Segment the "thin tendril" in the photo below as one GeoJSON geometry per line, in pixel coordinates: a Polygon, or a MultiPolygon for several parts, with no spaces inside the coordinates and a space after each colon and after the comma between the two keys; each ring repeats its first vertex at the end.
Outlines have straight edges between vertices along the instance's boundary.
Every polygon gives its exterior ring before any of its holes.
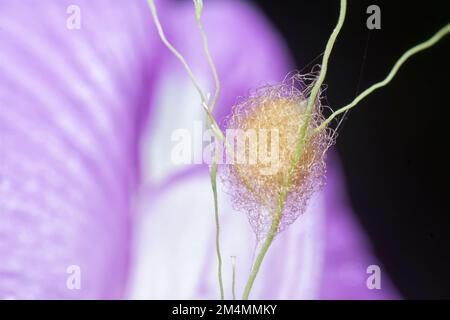
{"type": "MultiPolygon", "coordinates": [[[[216,237],[215,242],[216,248],[216,252],[218,263],[218,277],[219,281],[220,293],[221,300],[225,299],[224,298],[224,292],[222,276],[222,260],[220,246],[220,227],[218,211],[218,206],[217,183],[216,185],[217,178],[217,161],[214,161],[211,167],[210,174],[212,187],[214,198],[215,223],[216,229],[216,237]]],[[[216,141],[216,148],[218,143],[216,141]]]]}
{"type": "Polygon", "coordinates": [[[232,294],[233,300],[236,300],[236,292],[235,288],[236,282],[236,256],[231,256],[232,272],[232,294]]]}
{"type": "MultiPolygon", "coordinates": [[[[199,26],[204,45],[204,49],[208,59],[208,62],[212,68],[216,84],[215,94],[210,108],[209,106],[208,108],[206,96],[202,90],[190,67],[182,55],[173,46],[167,39],[165,35],[158,16],[154,0],[147,0],[152,13],[153,19],[158,31],[160,37],[162,41],[167,47],[183,65],[190,79],[200,96],[203,105],[207,112],[210,125],[218,138],[223,140],[223,134],[212,116],[211,112],[214,108],[219,93],[220,87],[216,70],[209,52],[206,35],[201,24],[200,19],[201,9],[203,5],[202,1],[194,1],[197,13],[197,22],[199,26]]],[[[220,290],[220,296],[223,301],[224,298],[224,293],[222,275],[222,260],[220,250],[220,228],[218,212],[217,189],[216,181],[217,173],[217,158],[215,155],[210,171],[211,182],[213,191],[216,232],[216,250],[218,262],[218,278],[220,290]]]]}
{"type": "Polygon", "coordinates": [[[200,32],[202,39],[204,51],[214,77],[215,85],[216,88],[214,96],[210,107],[209,108],[210,112],[212,113],[216,104],[217,100],[220,90],[220,83],[217,71],[210,53],[209,48],[207,37],[202,24],[200,18],[197,18],[197,22],[200,32]]]}
{"type": "Polygon", "coordinates": [[[450,24],[448,24],[441,29],[432,37],[423,43],[419,44],[405,52],[399,59],[385,79],[379,82],[374,84],[368,88],[364,91],[358,96],[349,104],[343,107],[336,111],[328,118],[318,127],[313,131],[316,133],[326,128],[329,123],[337,116],[342,113],[352,108],[358,104],[362,100],[369,95],[378,89],[390,83],[400,68],[409,58],[422,51],[431,47],[441,40],[444,36],[450,33],[450,24]]]}
{"type": "Polygon", "coordinates": [[[295,168],[302,156],[305,144],[306,144],[306,133],[314,104],[326,75],[329,57],[332,51],[335,42],[345,20],[347,1],[345,0],[340,0],[340,12],[338,22],[327,43],[322,62],[322,68],[319,77],[311,91],[305,114],[305,120],[300,130],[300,134],[297,145],[296,153],[293,160],[292,166],[287,178],[285,187],[279,196],[278,203],[278,209],[275,215],[274,215],[270,229],[266,239],[263,244],[260,252],[257,257],[246,285],[242,300],[247,300],[251,291],[254,282],[264,258],[276,234],[280,224],[284,207],[287,197],[292,175],[291,174],[295,168]]]}
{"type": "MultiPolygon", "coordinates": [[[[205,106],[210,126],[216,129],[216,136],[223,137],[223,133],[212,115],[212,111],[214,110],[220,90],[220,83],[214,63],[209,50],[208,40],[201,21],[201,15],[203,7],[203,0],[193,0],[196,11],[196,21],[202,38],[203,48],[215,80],[215,93],[210,106],[205,106]]],[[[218,263],[218,278],[221,300],[224,300],[224,292],[222,272],[222,261],[220,245],[220,225],[218,205],[217,182],[218,152],[219,145],[216,139],[215,144],[216,150],[210,172],[211,183],[213,191],[216,234],[215,245],[216,243],[216,252],[218,263]]]]}
{"type": "Polygon", "coordinates": [[[179,53],[167,39],[162,28],[157,12],[154,2],[154,0],[147,0],[152,13],[153,19],[158,31],[160,37],[162,41],[165,45],[175,56],[183,65],[191,81],[198,92],[203,102],[206,102],[207,100],[205,95],[201,89],[190,67],[187,63],[183,56],[179,53]]]}

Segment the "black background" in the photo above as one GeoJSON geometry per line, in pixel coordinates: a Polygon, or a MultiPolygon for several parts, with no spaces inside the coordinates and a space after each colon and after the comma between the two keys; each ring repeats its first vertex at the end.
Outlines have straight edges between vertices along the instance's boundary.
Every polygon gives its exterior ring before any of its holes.
{"type": "Polygon", "coordinates": [[[396,312],[401,313],[403,317],[408,318],[413,316],[426,319],[439,316],[448,310],[448,301],[423,301],[419,302],[403,301],[322,301],[289,300],[229,301],[207,300],[128,300],[114,301],[108,300],[100,301],[96,300],[82,301],[77,300],[51,301],[24,301],[0,300],[0,307],[3,313],[10,310],[16,316],[31,314],[34,316],[42,310],[46,319],[60,319],[62,313],[69,315],[74,319],[86,318],[86,307],[90,308],[88,314],[104,318],[110,314],[120,318],[141,318],[143,314],[148,315],[150,319],[271,319],[291,319],[294,314],[300,317],[306,314],[313,314],[317,317],[334,316],[341,316],[347,319],[359,319],[370,311],[370,315],[375,318],[380,318],[389,313],[396,312]],[[234,306],[251,305],[259,306],[268,304],[277,305],[275,315],[249,315],[235,314],[231,315],[217,314],[218,305],[234,306]],[[181,305],[189,307],[207,307],[208,311],[203,318],[196,316],[173,315],[173,310],[181,305]],[[62,312],[49,312],[49,310],[57,310],[62,312]]]}
{"type": "MultiPolygon", "coordinates": [[[[342,161],[347,181],[348,190],[353,207],[373,243],[375,251],[403,297],[412,299],[450,298],[450,256],[449,163],[449,119],[450,35],[434,47],[414,57],[402,67],[392,83],[367,98],[349,113],[340,129],[336,147],[342,161]]],[[[450,21],[450,1],[362,1],[349,1],[347,19],[331,57],[327,78],[327,103],[335,110],[351,101],[355,95],[374,83],[383,79],[403,52],[433,35],[437,30],[450,21]],[[381,9],[381,30],[367,30],[367,6],[377,4],[381,9]]],[[[336,23],[339,11],[339,1],[293,1],[253,0],[272,21],[285,38],[296,60],[297,69],[322,62],[319,56],[323,51],[327,40],[336,23]]]]}

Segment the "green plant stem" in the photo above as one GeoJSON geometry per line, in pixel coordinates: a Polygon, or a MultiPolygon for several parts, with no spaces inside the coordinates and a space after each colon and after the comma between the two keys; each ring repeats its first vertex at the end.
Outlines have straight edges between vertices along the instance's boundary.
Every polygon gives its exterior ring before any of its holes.
{"type": "Polygon", "coordinates": [[[216,251],[218,263],[218,277],[219,281],[220,293],[221,300],[225,299],[224,298],[224,292],[222,276],[222,260],[220,246],[220,227],[218,209],[218,203],[217,186],[216,182],[217,178],[217,162],[218,161],[214,160],[210,170],[211,183],[214,197],[215,224],[216,228],[216,251]]]}
{"type": "MultiPolygon", "coordinates": [[[[329,58],[331,54],[333,48],[338,35],[344,23],[346,15],[347,1],[345,0],[340,0],[340,12],[338,22],[331,35],[327,43],[323,56],[321,70],[319,76],[312,89],[308,101],[305,114],[305,120],[301,128],[299,137],[296,148],[296,154],[295,154],[291,168],[295,169],[302,156],[302,151],[306,143],[306,135],[309,124],[311,117],[312,111],[320,91],[322,85],[326,76],[328,65],[329,58]]],[[[290,179],[287,179],[287,183],[290,184],[290,179]]]]}
{"type": "Polygon", "coordinates": [[[322,66],[320,74],[311,91],[306,110],[304,123],[300,129],[300,133],[296,147],[296,152],[286,179],[284,188],[278,199],[279,203],[278,210],[274,215],[270,229],[252,268],[251,272],[244,291],[243,297],[244,301],[248,299],[253,285],[265,256],[273,241],[277,233],[282,217],[284,207],[289,190],[292,178],[292,174],[299,162],[303,154],[307,139],[306,134],[311,116],[312,110],[327,72],[328,61],[335,42],[345,20],[347,1],[345,0],[340,0],[340,12],[337,24],[332,33],[327,43],[322,62],[322,66]]]}
{"type": "Polygon", "coordinates": [[[162,41],[165,45],[175,56],[182,64],[186,71],[192,83],[198,92],[200,96],[202,101],[206,103],[207,99],[200,87],[200,86],[191,69],[182,55],[173,46],[167,39],[164,32],[162,27],[158,16],[156,7],[153,0],[147,0],[152,13],[153,19],[157,29],[159,35],[162,41]]]}
{"type": "MultiPolygon", "coordinates": [[[[201,36],[203,41],[203,47],[214,76],[216,85],[216,88],[213,100],[210,107],[208,105],[207,99],[192,71],[185,59],[179,51],[175,49],[173,45],[167,40],[158,16],[154,0],[147,0],[159,35],[162,41],[165,45],[183,65],[192,83],[198,92],[202,101],[202,105],[207,113],[208,118],[208,122],[216,136],[220,140],[224,140],[224,136],[220,128],[212,115],[212,111],[216,103],[219,94],[220,86],[218,75],[209,51],[207,39],[200,19],[201,9],[197,12],[197,23],[200,29],[201,36]]],[[[216,250],[218,262],[218,276],[220,291],[220,296],[223,301],[224,298],[224,293],[222,275],[222,261],[220,249],[220,227],[218,211],[217,190],[216,179],[217,181],[217,164],[218,160],[215,156],[210,171],[210,175],[213,192],[216,232],[216,250]]],[[[196,2],[193,3],[197,6],[196,2]]]]}
{"type": "Polygon", "coordinates": [[[265,240],[257,257],[253,266],[243,294],[243,300],[248,300],[249,296],[255,280],[260,268],[266,254],[271,245],[278,230],[279,225],[281,221],[282,212],[284,207],[282,205],[275,215],[272,221],[271,227],[265,240]]]}
{"type": "Polygon", "coordinates": [[[349,104],[341,108],[336,111],[330,116],[318,127],[314,131],[316,133],[326,128],[329,123],[337,116],[342,113],[352,108],[358,104],[362,100],[369,95],[378,89],[390,83],[402,65],[410,58],[416,54],[431,47],[441,40],[445,36],[450,33],[450,24],[448,24],[441,29],[432,37],[426,41],[415,46],[404,53],[398,60],[390,72],[385,79],[379,82],[374,84],[368,88],[359,95],[349,104]]]}
{"type": "Polygon", "coordinates": [[[203,46],[204,51],[208,62],[214,77],[215,85],[216,88],[214,96],[209,109],[210,113],[212,113],[217,102],[218,97],[220,90],[220,83],[218,75],[217,70],[214,63],[210,53],[207,37],[202,23],[201,22],[200,17],[198,17],[197,20],[197,24],[201,35],[203,46]]]}
{"type": "Polygon", "coordinates": [[[262,247],[252,268],[252,271],[245,288],[243,296],[243,300],[248,300],[249,296],[258,272],[260,268],[264,258],[269,248],[272,243],[279,225],[280,221],[277,221],[274,219],[269,233],[262,247]]]}
{"type": "Polygon", "coordinates": [[[236,283],[236,256],[232,256],[231,258],[232,264],[232,294],[233,300],[236,300],[236,289],[235,291],[236,283]]]}
{"type": "MultiPolygon", "coordinates": [[[[196,20],[201,35],[204,51],[215,81],[215,91],[213,99],[210,106],[205,106],[210,127],[213,128],[216,138],[223,139],[223,134],[215,119],[212,115],[220,90],[220,83],[216,68],[210,53],[207,37],[202,24],[201,19],[202,3],[200,9],[196,6],[199,4],[194,1],[196,8],[196,20]]],[[[218,153],[219,145],[216,139],[215,146],[215,153],[213,163],[210,172],[211,183],[213,191],[214,203],[216,234],[215,242],[216,246],[216,252],[218,263],[218,278],[221,300],[224,300],[224,292],[222,272],[222,261],[220,245],[220,224],[218,208],[217,179],[218,153]]]]}

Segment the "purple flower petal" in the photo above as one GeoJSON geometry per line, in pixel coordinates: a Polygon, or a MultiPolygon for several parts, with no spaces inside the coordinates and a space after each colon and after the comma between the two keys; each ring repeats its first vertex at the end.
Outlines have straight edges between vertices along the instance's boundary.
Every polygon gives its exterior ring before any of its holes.
{"type": "Polygon", "coordinates": [[[81,10],[81,30],[70,30],[66,27],[67,9],[74,1],[45,0],[33,1],[3,0],[0,6],[0,120],[1,153],[0,186],[0,298],[117,298],[122,296],[128,268],[130,221],[130,202],[137,179],[137,139],[146,111],[152,74],[157,63],[152,48],[159,47],[156,35],[151,30],[151,19],[144,1],[105,1],[79,0],[75,2],[81,10]],[[70,290],[66,284],[73,264],[81,269],[81,290],[70,290]]]}

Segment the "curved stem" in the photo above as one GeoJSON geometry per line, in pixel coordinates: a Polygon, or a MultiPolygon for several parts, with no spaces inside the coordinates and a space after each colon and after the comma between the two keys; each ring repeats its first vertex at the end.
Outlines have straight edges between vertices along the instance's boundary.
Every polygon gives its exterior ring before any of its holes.
{"type": "Polygon", "coordinates": [[[332,33],[327,43],[322,62],[322,68],[318,79],[312,88],[305,114],[305,120],[301,128],[299,138],[296,147],[296,151],[286,180],[285,187],[278,200],[279,204],[278,210],[274,215],[269,232],[255,261],[244,291],[243,299],[247,301],[253,285],[265,256],[273,241],[280,225],[284,207],[290,187],[293,169],[295,169],[303,154],[307,139],[306,134],[310,119],[313,107],[320,90],[320,88],[325,78],[327,70],[328,62],[330,56],[335,42],[345,20],[347,1],[345,0],[340,0],[340,12],[337,24],[332,33]]]}
{"type": "Polygon", "coordinates": [[[329,58],[333,49],[336,40],[344,23],[346,15],[347,4],[347,0],[340,0],[340,12],[337,24],[332,33],[328,41],[323,55],[321,69],[319,76],[311,91],[306,110],[306,114],[310,115],[321,87],[326,76],[328,65],[329,58]]]}
{"type": "MultiPolygon", "coordinates": [[[[210,107],[208,108],[206,96],[202,90],[191,69],[182,55],[173,46],[167,39],[165,35],[158,16],[154,0],[147,0],[152,13],[153,19],[158,31],[160,37],[162,41],[167,47],[183,65],[192,83],[198,92],[200,96],[202,103],[208,115],[208,121],[214,132],[219,139],[224,139],[223,134],[216,122],[211,113],[217,100],[220,88],[218,77],[211,57],[209,51],[206,36],[200,21],[200,14],[197,14],[197,22],[199,26],[204,45],[204,49],[207,55],[208,61],[212,68],[216,83],[216,88],[214,98],[210,107]]],[[[210,170],[210,175],[213,192],[216,230],[216,250],[218,262],[218,278],[220,290],[220,296],[223,301],[224,298],[224,293],[222,275],[222,261],[220,249],[220,227],[218,211],[217,190],[216,182],[217,178],[217,156],[215,156],[212,166],[210,170]]]]}
{"type": "Polygon", "coordinates": [[[152,13],[153,19],[158,31],[160,37],[162,41],[165,45],[175,56],[182,64],[186,71],[191,81],[198,92],[200,96],[202,101],[207,101],[206,97],[200,87],[198,82],[193,74],[192,70],[184,58],[173,46],[167,39],[161,25],[157,12],[154,2],[154,0],[147,0],[152,13]]]}
{"type": "MultiPolygon", "coordinates": [[[[327,43],[323,56],[321,70],[318,78],[311,91],[308,102],[305,114],[305,120],[300,130],[300,135],[298,140],[296,149],[296,153],[294,157],[293,162],[291,167],[295,168],[300,160],[302,155],[302,151],[306,143],[306,134],[311,116],[312,110],[314,106],[321,87],[325,78],[327,71],[329,58],[331,54],[333,48],[338,35],[344,23],[346,14],[347,2],[346,0],[340,0],[340,12],[337,24],[332,33],[327,43]]],[[[287,185],[291,182],[287,179],[287,185]]]]}
{"type": "MultiPolygon", "coordinates": [[[[202,38],[203,48],[215,80],[215,93],[210,106],[204,105],[207,115],[209,124],[216,136],[216,138],[223,139],[223,133],[212,115],[212,111],[214,110],[220,90],[220,83],[214,63],[209,50],[208,40],[201,21],[201,13],[203,6],[203,2],[197,2],[194,0],[194,4],[196,9],[196,20],[202,38]]],[[[218,153],[219,145],[217,139],[215,143],[216,148],[213,162],[210,173],[211,183],[213,191],[214,203],[216,234],[215,245],[216,243],[216,252],[218,263],[218,278],[221,300],[224,300],[224,292],[222,272],[222,261],[220,245],[220,223],[218,210],[217,179],[218,153]]]]}
{"type": "Polygon", "coordinates": [[[214,63],[210,53],[208,42],[204,28],[201,22],[200,17],[198,17],[197,20],[198,28],[199,28],[203,44],[203,48],[209,64],[214,77],[215,85],[216,88],[214,96],[209,109],[211,113],[212,113],[217,102],[217,100],[220,90],[220,83],[218,75],[217,70],[214,63]]]}
{"type": "Polygon", "coordinates": [[[358,96],[349,104],[343,107],[336,111],[329,117],[318,127],[314,131],[316,133],[325,128],[335,117],[344,112],[352,108],[358,104],[362,100],[369,95],[378,89],[388,84],[394,77],[400,68],[409,58],[418,53],[422,51],[431,47],[441,40],[444,36],[450,33],[450,24],[448,24],[441,29],[432,37],[428,40],[422,43],[415,46],[407,51],[401,56],[385,79],[375,84],[368,88],[364,91],[358,96]]]}

